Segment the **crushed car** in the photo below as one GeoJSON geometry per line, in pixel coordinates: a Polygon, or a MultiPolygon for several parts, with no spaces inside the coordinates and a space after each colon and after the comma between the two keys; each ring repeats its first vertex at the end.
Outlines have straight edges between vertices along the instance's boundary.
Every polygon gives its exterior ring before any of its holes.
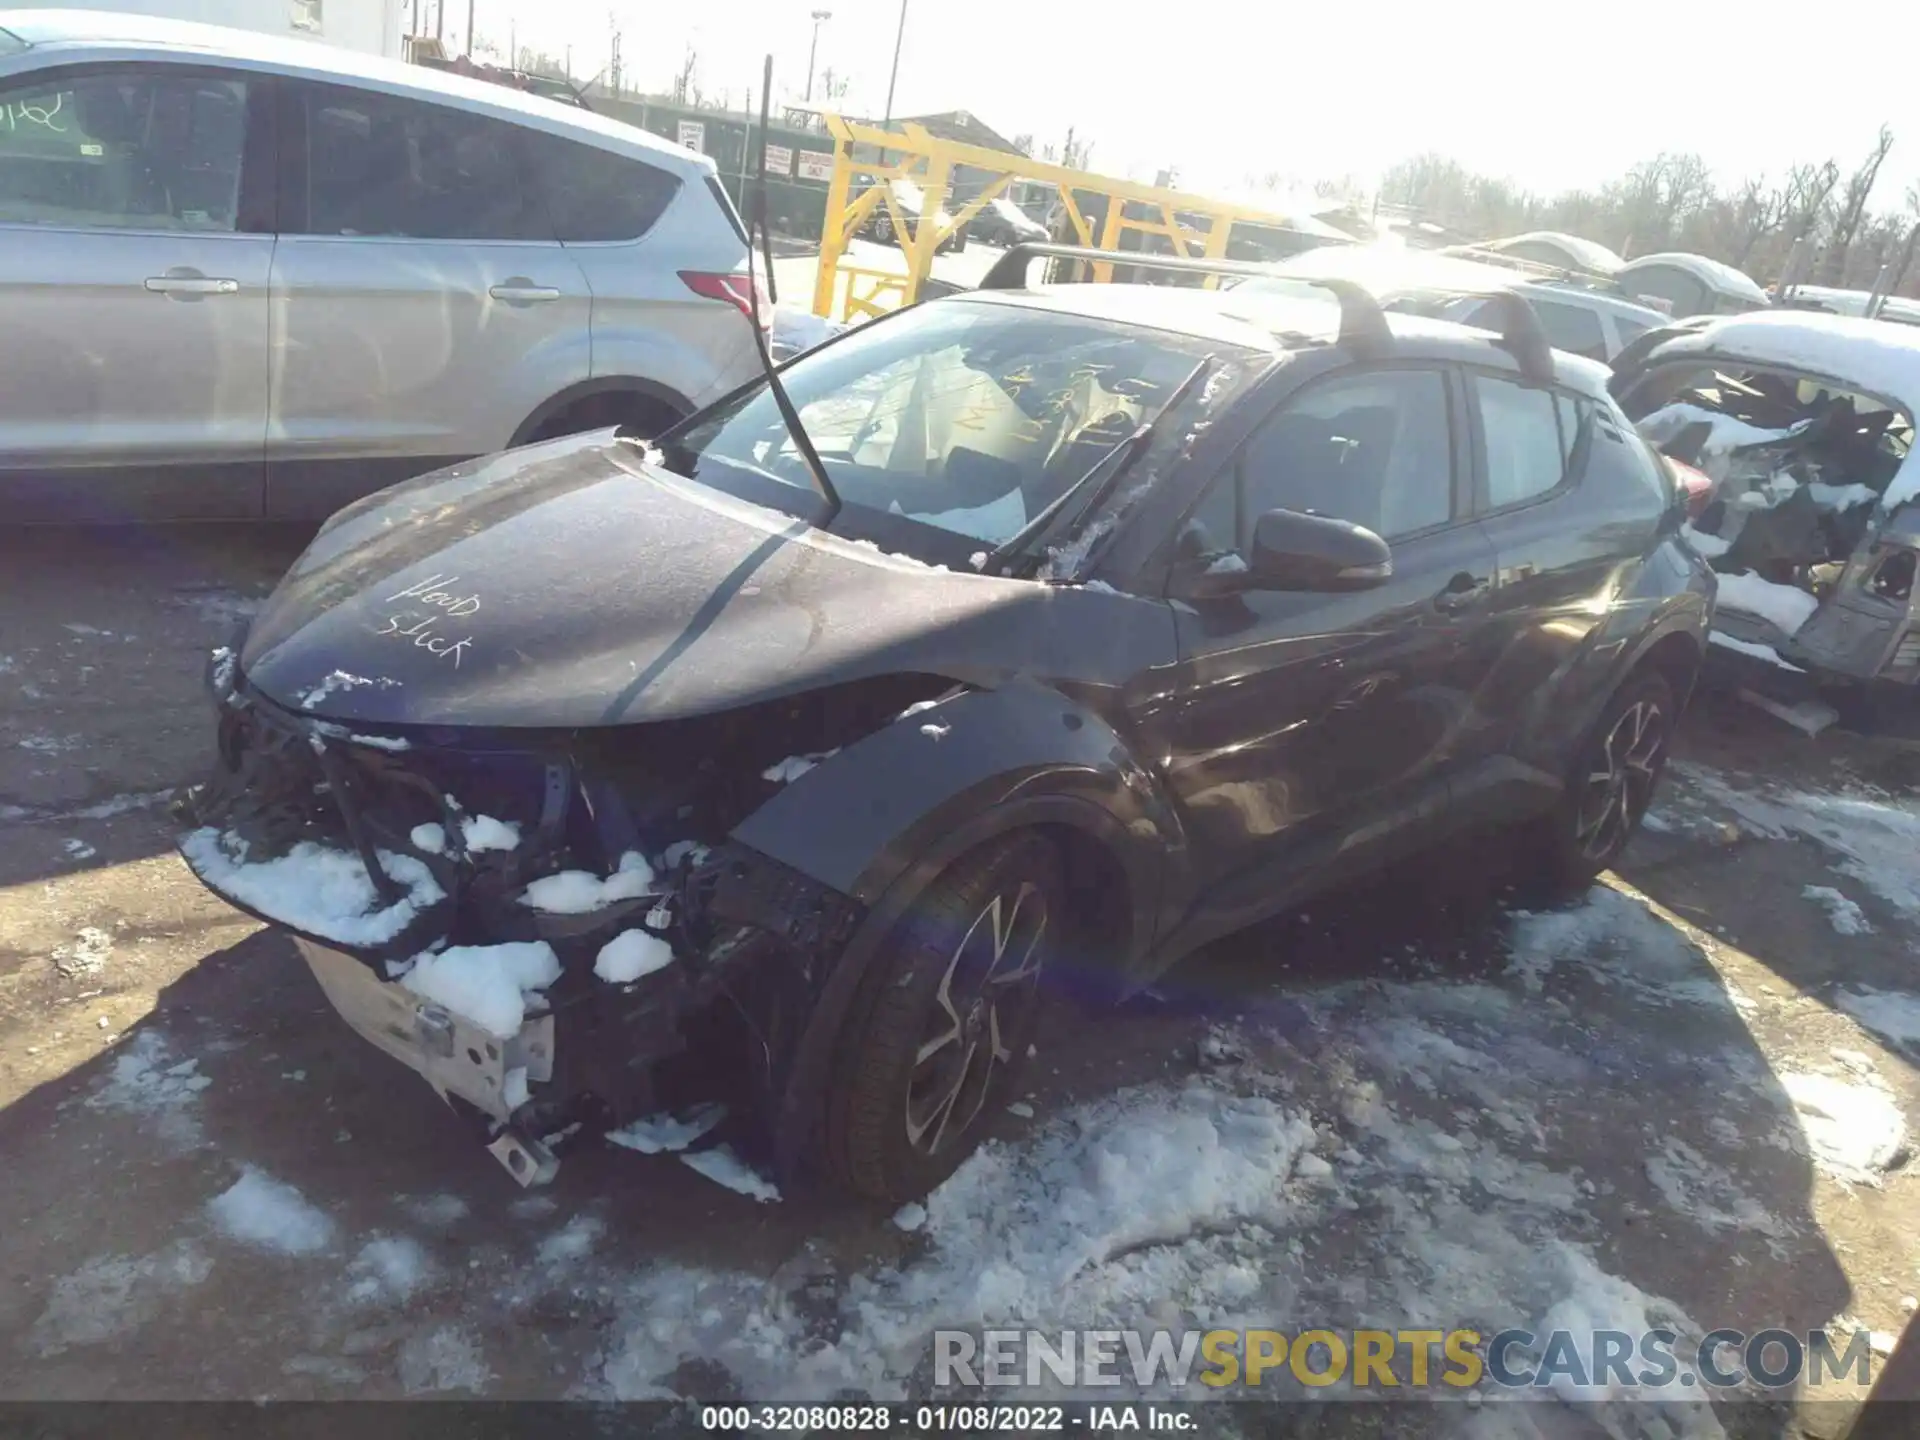
{"type": "Polygon", "coordinates": [[[1910,687],[1920,682],[1920,612],[1916,612],[1914,582],[1920,542],[1920,462],[1913,457],[1914,418],[1920,403],[1920,330],[1861,319],[1796,311],[1691,320],[1644,336],[1616,364],[1612,386],[1624,410],[1651,443],[1711,481],[1695,505],[1688,538],[1720,574],[1713,642],[1738,675],[1762,691],[1787,696],[1829,688],[1910,687]]]}
{"type": "Polygon", "coordinates": [[[1551,351],[1527,307],[1509,302],[1499,334],[1383,311],[1365,291],[1337,279],[1310,303],[1200,289],[1025,283],[1032,261],[1112,262],[1114,254],[1027,245],[1007,253],[977,290],[904,309],[832,338],[656,440],[612,430],[534,445],[408,482],[338,513],[207,671],[218,719],[213,774],[179,801],[181,855],[212,891],[291,935],[327,996],[354,1030],[430,1082],[523,1184],[551,1177],[563,1144],[600,1131],[642,1150],[715,1143],[712,1108],[681,1109],[661,1077],[696,1054],[749,1093],[745,1160],[894,1204],[927,1193],[975,1147],[1017,1089],[1044,996],[1106,998],[1137,990],[1195,948],[1466,829],[1515,826],[1554,883],[1583,886],[1617,855],[1645,811],[1702,658],[1712,579],[1680,537],[1684,502],[1607,394],[1602,366],[1551,351]]]}

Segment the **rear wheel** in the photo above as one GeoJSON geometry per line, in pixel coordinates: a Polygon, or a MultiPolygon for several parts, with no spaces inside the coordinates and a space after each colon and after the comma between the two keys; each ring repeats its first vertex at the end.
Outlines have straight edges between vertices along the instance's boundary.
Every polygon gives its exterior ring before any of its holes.
{"type": "Polygon", "coordinates": [[[609,391],[583,397],[541,422],[523,443],[532,443],[619,425],[644,438],[653,438],[678,421],[680,415],[667,403],[642,394],[628,391],[609,391]]]}
{"type": "Polygon", "coordinates": [[[1615,694],[1577,756],[1560,804],[1538,824],[1531,855],[1542,870],[1541,879],[1559,890],[1583,889],[1619,858],[1645,814],[1666,761],[1679,710],[1671,686],[1662,674],[1648,669],[1630,677],[1615,694]]]}
{"type": "Polygon", "coordinates": [[[883,944],[839,1040],[840,1061],[828,1100],[828,1171],[840,1186],[895,1205],[924,1195],[952,1173],[979,1144],[992,1118],[1013,1095],[1037,1018],[1041,980],[1065,919],[1061,866],[1055,850],[1043,837],[1030,834],[991,844],[958,862],[932,884],[883,944]]]}

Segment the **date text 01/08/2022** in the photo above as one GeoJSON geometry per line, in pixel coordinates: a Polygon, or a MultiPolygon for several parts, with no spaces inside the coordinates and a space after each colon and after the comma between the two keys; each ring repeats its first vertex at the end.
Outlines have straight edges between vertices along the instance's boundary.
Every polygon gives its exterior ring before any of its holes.
{"type": "Polygon", "coordinates": [[[1036,1405],[902,1405],[872,1404],[818,1405],[702,1406],[699,1421],[702,1430],[774,1433],[828,1431],[895,1431],[933,1435],[942,1434],[1151,1431],[1188,1433],[1196,1428],[1196,1415],[1187,1405],[1123,1404],[1036,1405]]]}

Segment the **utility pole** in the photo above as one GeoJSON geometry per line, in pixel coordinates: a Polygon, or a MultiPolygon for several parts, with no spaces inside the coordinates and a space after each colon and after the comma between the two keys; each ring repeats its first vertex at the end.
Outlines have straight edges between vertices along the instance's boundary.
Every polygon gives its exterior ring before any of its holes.
{"type": "Polygon", "coordinates": [[[444,0],[436,0],[435,7],[435,38],[437,42],[443,40],[444,0]]]}
{"type": "Polygon", "coordinates": [[[901,0],[900,12],[896,38],[896,45],[890,74],[885,117],[883,121],[883,128],[890,124],[892,111],[908,4],[908,0],[901,0]]]}
{"type": "Polygon", "coordinates": [[[470,59],[472,56],[475,19],[475,6],[476,0],[468,0],[466,32],[465,33],[465,52],[470,59]]]}
{"type": "Polygon", "coordinates": [[[820,25],[831,18],[831,12],[825,9],[816,9],[811,14],[813,25],[812,39],[810,47],[808,72],[805,93],[805,99],[810,103],[812,95],[820,25]]]}

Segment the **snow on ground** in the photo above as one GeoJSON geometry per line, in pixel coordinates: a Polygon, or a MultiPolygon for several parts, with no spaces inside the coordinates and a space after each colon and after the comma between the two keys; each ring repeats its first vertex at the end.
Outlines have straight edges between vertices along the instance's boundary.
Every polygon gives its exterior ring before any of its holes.
{"type": "Polygon", "coordinates": [[[679,1156],[682,1163],[723,1187],[762,1203],[777,1202],[782,1198],[777,1187],[755,1171],[730,1147],[723,1144],[710,1149],[699,1151],[682,1151],[679,1156]]]}
{"type": "Polygon", "coordinates": [[[348,1266],[348,1299],[362,1302],[398,1303],[407,1301],[431,1280],[434,1266],[425,1248],[416,1240],[403,1236],[380,1236],[366,1243],[348,1266]]]}
{"type": "Polygon", "coordinates": [[[147,1256],[106,1255],[90,1259],[73,1272],[55,1281],[47,1303],[26,1337],[26,1348],[42,1358],[73,1348],[106,1343],[140,1328],[157,1317],[178,1291],[202,1284],[212,1271],[212,1261],[191,1240],[179,1240],[147,1256]]]}
{"type": "Polygon", "coordinates": [[[621,900],[634,899],[649,893],[654,881],[653,873],[645,858],[637,852],[627,852],[621,858],[614,874],[602,877],[587,871],[565,871],[533,881],[525,889],[523,903],[546,914],[581,914],[593,912],[621,900]]]}
{"type": "Polygon", "coordinates": [[[1718,772],[1699,765],[1678,763],[1669,767],[1669,778],[1677,783],[1668,792],[1669,803],[1708,802],[1732,813],[1746,834],[1777,840],[1796,836],[1816,843],[1836,857],[1835,869],[1857,880],[1881,899],[1909,915],[1920,915],[1920,872],[1912,861],[1920,842],[1920,810],[1878,792],[1825,793],[1766,786],[1751,791],[1738,788],[1718,772]]]}
{"type": "Polygon", "coordinates": [[[406,1393],[411,1396],[462,1390],[480,1394],[494,1377],[479,1346],[470,1333],[458,1326],[446,1325],[430,1331],[409,1336],[402,1344],[398,1359],[399,1378],[406,1393]]]}
{"type": "Polygon", "coordinates": [[[616,984],[630,983],[666,967],[674,958],[671,946],[667,941],[643,929],[626,931],[610,940],[599,950],[594,963],[594,974],[604,981],[616,984]]]}
{"type": "Polygon", "coordinates": [[[399,981],[405,988],[454,1012],[500,1038],[512,1039],[524,1023],[528,998],[560,978],[561,966],[551,945],[538,941],[505,943],[491,946],[461,946],[418,957],[399,981]]]}
{"type": "Polygon", "coordinates": [[[283,856],[263,862],[247,862],[243,841],[237,854],[230,854],[221,831],[205,827],[182,838],[180,850],[201,879],[217,891],[258,912],[304,932],[344,944],[377,945],[398,936],[422,910],[445,897],[426,865],[416,858],[385,851],[375,852],[386,873],[409,893],[387,909],[375,909],[378,897],[359,855],[305,840],[295,845],[283,856]]]}
{"type": "Polygon", "coordinates": [[[697,1107],[684,1119],[663,1113],[641,1118],[620,1129],[608,1132],[606,1138],[612,1144],[644,1154],[680,1151],[716,1127],[728,1114],[726,1105],[712,1103],[697,1107]]]}
{"type": "Polygon", "coordinates": [[[1790,1071],[1779,1074],[1779,1082],[1791,1100],[1815,1162],[1821,1170],[1842,1183],[1878,1186],[1883,1175],[1905,1148],[1906,1124],[1898,1103],[1877,1076],[1840,1076],[1790,1071]]]}
{"type": "Polygon", "coordinates": [[[566,1264],[580,1260],[590,1254],[605,1230],[605,1222],[596,1216],[582,1214],[573,1216],[561,1228],[545,1238],[537,1248],[538,1264],[549,1267],[566,1264]]]}
{"type": "Polygon", "coordinates": [[[1818,607],[1819,601],[1815,596],[1794,586],[1768,581],[1750,571],[1736,574],[1719,574],[1716,607],[1734,609],[1769,621],[1788,636],[1795,634],[1818,607]]]}
{"type": "Polygon", "coordinates": [[[1595,885],[1581,902],[1563,910],[1539,912],[1514,911],[1511,919],[1509,972],[1531,993],[1540,993],[1553,967],[1572,960],[1602,982],[1625,986],[1653,1003],[1729,1004],[1728,990],[1687,936],[1655,915],[1644,902],[1607,886],[1595,885]]]}
{"type": "Polygon", "coordinates": [[[1837,1001],[1839,1008],[1866,1029],[1885,1039],[1920,1050],[1920,996],[1863,988],[1838,992],[1837,1001]]]}
{"type": "Polygon", "coordinates": [[[150,1028],[133,1035],[115,1054],[106,1079],[85,1102],[90,1109],[115,1111],[141,1118],[163,1142],[178,1148],[192,1148],[204,1143],[197,1107],[199,1093],[212,1084],[211,1078],[198,1073],[198,1059],[177,1060],[161,1032],[150,1028]]]}
{"type": "Polygon", "coordinates": [[[207,1211],[216,1229],[226,1237],[250,1247],[289,1256],[312,1256],[328,1249],[334,1240],[333,1221],[292,1186],[249,1166],[238,1181],[208,1202],[207,1211]]]}
{"type": "Polygon", "coordinates": [[[65,979],[80,979],[99,975],[115,948],[112,936],[101,928],[89,926],[80,929],[71,943],[56,946],[52,953],[53,966],[65,979]]]}
{"type": "Polygon", "coordinates": [[[1782,669],[1796,673],[1805,673],[1804,669],[1783,659],[1772,646],[1740,639],[1718,630],[1711,630],[1707,636],[1710,644],[1754,658],[1764,660],[1782,669]]]}
{"type": "Polygon", "coordinates": [[[1802,889],[1803,898],[1813,901],[1826,909],[1832,929],[1838,934],[1853,936],[1873,933],[1873,928],[1858,905],[1835,887],[1808,885],[1802,889]]]}

